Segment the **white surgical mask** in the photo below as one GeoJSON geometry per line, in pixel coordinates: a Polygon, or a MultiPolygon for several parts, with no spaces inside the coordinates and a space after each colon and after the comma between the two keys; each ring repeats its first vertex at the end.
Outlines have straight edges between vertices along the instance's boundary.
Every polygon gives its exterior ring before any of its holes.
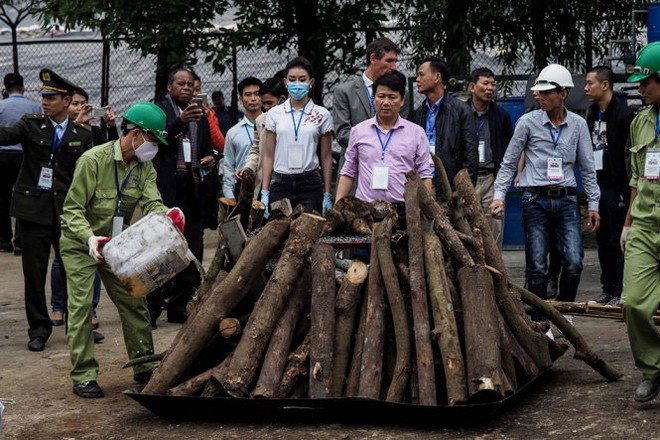
{"type": "Polygon", "coordinates": [[[158,146],[156,142],[146,141],[144,137],[141,132],[141,135],[144,142],[140,144],[137,149],[132,145],[135,155],[140,162],[144,162],[153,160],[156,155],[158,151],[158,146]]]}

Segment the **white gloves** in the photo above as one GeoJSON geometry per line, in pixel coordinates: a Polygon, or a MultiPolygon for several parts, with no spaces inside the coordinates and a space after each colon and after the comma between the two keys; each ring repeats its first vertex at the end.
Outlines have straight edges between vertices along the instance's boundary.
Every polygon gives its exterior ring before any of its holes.
{"type": "Polygon", "coordinates": [[[627,238],[630,228],[630,226],[624,226],[620,237],[620,246],[623,254],[624,253],[625,255],[625,246],[627,238]]]}
{"type": "Polygon", "coordinates": [[[101,244],[106,243],[111,239],[103,236],[91,236],[88,240],[89,255],[98,263],[104,263],[105,261],[102,255],[101,250],[101,244]]]}

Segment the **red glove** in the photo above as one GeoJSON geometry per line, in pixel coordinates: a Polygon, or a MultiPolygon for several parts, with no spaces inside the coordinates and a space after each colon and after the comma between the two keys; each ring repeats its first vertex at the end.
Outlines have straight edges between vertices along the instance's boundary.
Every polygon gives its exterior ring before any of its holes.
{"type": "Polygon", "coordinates": [[[184,233],[185,221],[185,217],[181,209],[177,207],[173,207],[166,212],[166,215],[174,222],[175,226],[179,229],[181,233],[184,233]]]}

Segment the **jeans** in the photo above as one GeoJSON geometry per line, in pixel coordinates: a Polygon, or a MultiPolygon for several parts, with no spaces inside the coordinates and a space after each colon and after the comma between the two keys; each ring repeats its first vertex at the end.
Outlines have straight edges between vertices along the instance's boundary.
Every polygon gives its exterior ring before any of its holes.
{"type": "MultiPolygon", "coordinates": [[[[61,268],[61,263],[57,257],[54,257],[51,266],[51,307],[53,311],[65,312],[65,297],[63,289],[63,284],[61,268]]],[[[100,297],[101,281],[98,271],[95,275],[93,286],[93,313],[95,316],[100,297]]]]}
{"type": "Polygon", "coordinates": [[[599,210],[601,217],[601,224],[596,233],[598,248],[598,254],[601,271],[600,279],[603,292],[612,295],[620,296],[622,291],[624,258],[619,242],[625,219],[630,198],[630,187],[601,186],[601,196],[599,210]]]}
{"type": "Polygon", "coordinates": [[[574,301],[582,272],[584,255],[577,196],[571,195],[552,197],[538,194],[525,190],[522,196],[522,217],[526,240],[526,254],[529,290],[542,299],[547,299],[548,266],[547,257],[551,243],[551,237],[555,238],[557,249],[561,258],[562,275],[560,280],[558,301],[574,301]]]}
{"type": "Polygon", "coordinates": [[[305,211],[310,212],[315,209],[318,213],[322,213],[323,185],[323,181],[321,175],[320,170],[316,170],[297,174],[293,174],[289,175],[273,172],[270,184],[270,193],[269,202],[272,203],[285,198],[289,199],[294,210],[298,204],[302,204],[305,211]]]}

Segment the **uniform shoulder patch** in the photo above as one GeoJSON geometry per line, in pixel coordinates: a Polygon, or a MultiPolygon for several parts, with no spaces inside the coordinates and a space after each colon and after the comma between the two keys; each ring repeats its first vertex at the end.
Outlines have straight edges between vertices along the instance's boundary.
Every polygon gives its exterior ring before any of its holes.
{"type": "Polygon", "coordinates": [[[73,121],[75,125],[86,130],[90,132],[92,131],[92,127],[89,125],[88,124],[77,121],[73,121]]]}

